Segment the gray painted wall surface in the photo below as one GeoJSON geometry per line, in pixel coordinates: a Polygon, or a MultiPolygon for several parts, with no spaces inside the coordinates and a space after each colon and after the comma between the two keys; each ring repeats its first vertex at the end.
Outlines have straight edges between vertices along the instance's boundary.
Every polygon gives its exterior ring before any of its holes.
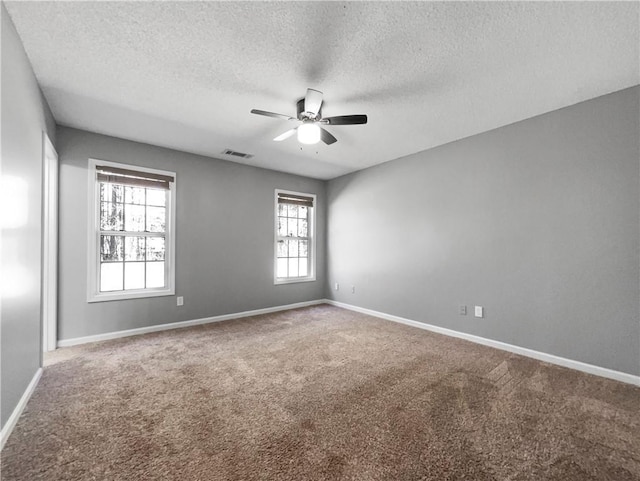
{"type": "Polygon", "coordinates": [[[41,364],[41,263],[42,143],[42,132],[47,131],[51,140],[55,143],[55,122],[38,86],[30,64],[17,33],[2,3],[0,7],[1,27],[1,99],[2,175],[4,180],[20,179],[26,187],[26,198],[15,199],[14,211],[26,212],[23,225],[2,229],[1,275],[11,287],[11,291],[3,290],[1,313],[1,372],[0,395],[2,400],[0,418],[3,427],[41,364]]]}
{"type": "Polygon", "coordinates": [[[64,127],[58,129],[58,150],[60,162],[59,317],[59,339],[65,339],[238,312],[323,298],[325,282],[325,182],[166,149],[64,127]],[[86,302],[87,254],[87,168],[89,157],[173,171],[177,173],[176,295],[184,296],[184,306],[176,307],[176,296],[91,303],[86,302]],[[319,223],[317,243],[317,281],[275,286],[273,282],[274,214],[274,192],[276,188],[318,194],[316,214],[319,223]]]}
{"type": "Polygon", "coordinates": [[[328,229],[328,261],[326,294],[336,300],[636,375],[640,374],[639,254],[640,246],[639,203],[639,87],[634,87],[329,181],[327,189],[328,229]],[[473,305],[486,306],[485,319],[473,318],[473,305]],[[464,317],[458,314],[458,305],[467,305],[471,312],[464,317]],[[340,291],[332,288],[339,281],[340,291]]]}

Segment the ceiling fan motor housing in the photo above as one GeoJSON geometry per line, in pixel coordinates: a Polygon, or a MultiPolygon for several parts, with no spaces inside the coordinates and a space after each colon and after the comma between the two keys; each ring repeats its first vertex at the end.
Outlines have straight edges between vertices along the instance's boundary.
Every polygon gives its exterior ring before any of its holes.
{"type": "Polygon", "coordinates": [[[322,118],[322,107],[319,108],[316,117],[311,116],[306,112],[304,110],[305,102],[305,98],[301,98],[303,99],[298,100],[296,105],[297,109],[297,118],[302,121],[307,120],[318,120],[322,118]]]}

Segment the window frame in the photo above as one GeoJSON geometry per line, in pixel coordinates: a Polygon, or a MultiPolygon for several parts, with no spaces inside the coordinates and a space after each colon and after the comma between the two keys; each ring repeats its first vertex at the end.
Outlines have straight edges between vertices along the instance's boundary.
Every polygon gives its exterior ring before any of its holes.
{"type": "Polygon", "coordinates": [[[167,171],[122,163],[90,158],[88,170],[88,202],[87,275],[87,302],[91,303],[118,300],[146,298],[175,295],[175,232],[176,204],[175,200],[177,176],[175,172],[167,171]],[[150,288],[103,292],[99,292],[100,280],[100,196],[99,183],[96,177],[96,165],[101,165],[141,172],[172,176],[175,180],[169,183],[169,195],[167,199],[165,225],[165,274],[167,285],[161,288],[150,288]]]}
{"type": "Polygon", "coordinates": [[[287,190],[281,189],[275,189],[274,198],[274,206],[273,210],[274,218],[273,224],[274,234],[273,268],[274,285],[282,285],[306,282],[312,282],[316,280],[316,237],[315,226],[317,202],[317,196],[313,194],[287,190]],[[277,277],[278,245],[279,236],[278,235],[278,194],[288,194],[308,197],[312,198],[313,204],[308,220],[308,240],[309,244],[308,249],[309,258],[308,275],[304,277],[293,277],[281,278],[277,277]]]}

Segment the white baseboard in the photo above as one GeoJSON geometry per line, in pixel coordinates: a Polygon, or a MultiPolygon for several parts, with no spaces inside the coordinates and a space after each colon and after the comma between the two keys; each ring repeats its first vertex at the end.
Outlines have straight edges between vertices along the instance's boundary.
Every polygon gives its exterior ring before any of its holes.
{"type": "Polygon", "coordinates": [[[0,450],[4,449],[4,446],[15,426],[20,416],[24,410],[39,381],[43,371],[42,367],[38,369],[26,389],[5,425],[0,432],[0,450]]]}
{"type": "Polygon", "coordinates": [[[328,304],[377,317],[445,335],[458,338],[543,361],[595,375],[635,385],[640,386],[640,376],[633,375],[553,355],[514,345],[477,336],[408,319],[344,303],[326,299],[324,302],[328,304]]]}
{"type": "Polygon", "coordinates": [[[311,301],[235,313],[198,319],[151,326],[58,341],[58,347],[64,347],[137,335],[234,319],[305,307],[324,303],[411,326],[449,336],[458,338],[554,364],[599,376],[635,385],[640,386],[640,376],[625,373],[553,355],[514,345],[421,322],[328,299],[320,299],[311,301]]]}
{"type": "Polygon", "coordinates": [[[56,343],[58,347],[66,347],[93,342],[109,340],[119,338],[132,336],[161,331],[187,327],[229,320],[270,313],[304,307],[325,303],[325,299],[316,300],[266,308],[223,315],[192,320],[169,323],[145,327],[112,332],[75,338],[60,340],[56,343]]]}

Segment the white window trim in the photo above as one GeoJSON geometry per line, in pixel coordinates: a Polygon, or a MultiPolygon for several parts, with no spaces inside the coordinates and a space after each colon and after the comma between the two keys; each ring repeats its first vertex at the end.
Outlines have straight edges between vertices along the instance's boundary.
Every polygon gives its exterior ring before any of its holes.
{"type": "Polygon", "coordinates": [[[274,218],[273,226],[274,232],[274,246],[273,263],[274,269],[273,273],[275,285],[280,285],[307,282],[311,282],[316,280],[316,239],[315,232],[317,201],[317,196],[313,194],[280,189],[276,189],[274,195],[274,206],[273,210],[274,218]],[[309,197],[313,198],[313,207],[311,210],[311,214],[308,227],[310,243],[309,254],[310,260],[309,275],[305,277],[289,278],[277,278],[277,252],[278,234],[277,230],[278,194],[290,194],[309,197]]]}
{"type": "Polygon", "coordinates": [[[133,165],[90,158],[88,172],[88,236],[87,243],[88,247],[87,254],[87,303],[98,302],[175,295],[175,218],[176,210],[175,206],[176,178],[177,173],[133,165]],[[98,257],[99,249],[99,191],[96,179],[96,168],[97,164],[114,167],[135,170],[142,172],[174,176],[174,182],[170,182],[170,193],[167,210],[170,214],[169,219],[166,219],[165,244],[165,271],[167,275],[167,286],[163,288],[155,288],[108,292],[103,293],[99,292],[99,261],[98,257]]]}

